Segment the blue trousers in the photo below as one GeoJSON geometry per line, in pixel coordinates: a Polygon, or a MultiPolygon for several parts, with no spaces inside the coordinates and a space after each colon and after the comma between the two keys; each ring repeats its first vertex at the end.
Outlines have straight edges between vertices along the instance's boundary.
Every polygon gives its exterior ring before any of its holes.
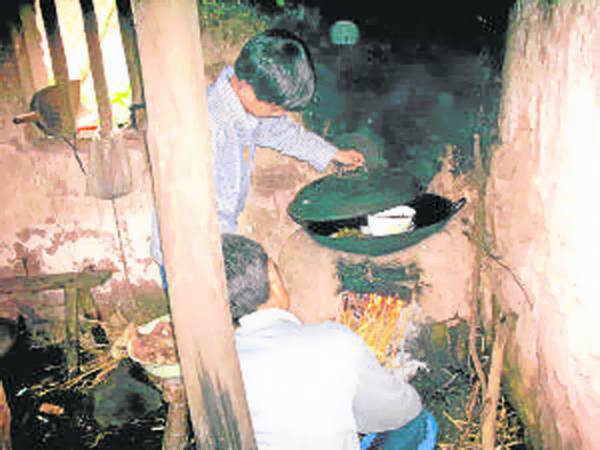
{"type": "Polygon", "coordinates": [[[435,446],[438,427],[434,417],[428,411],[423,410],[417,417],[400,429],[392,430],[385,432],[368,434],[362,438],[361,445],[361,450],[434,450],[435,446]]]}

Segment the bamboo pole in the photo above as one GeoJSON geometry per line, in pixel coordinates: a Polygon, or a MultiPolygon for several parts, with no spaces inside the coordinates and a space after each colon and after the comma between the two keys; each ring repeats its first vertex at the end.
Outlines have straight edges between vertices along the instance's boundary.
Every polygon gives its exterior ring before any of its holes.
{"type": "Polygon", "coordinates": [[[33,86],[33,82],[29,58],[27,53],[24,39],[22,26],[13,23],[9,24],[11,37],[18,75],[19,78],[21,99],[23,108],[29,108],[29,102],[35,91],[33,86]]]}
{"type": "MultiPolygon", "coordinates": [[[[472,296],[470,304],[469,330],[468,345],[470,355],[481,385],[482,399],[485,394],[487,387],[487,382],[476,347],[476,335],[479,319],[479,305],[481,281],[481,267],[483,254],[480,246],[476,244],[475,249],[475,257],[472,280],[472,296]]],[[[478,203],[476,209],[473,230],[473,237],[476,243],[483,242],[485,230],[485,207],[484,203],[485,189],[485,174],[482,161],[480,137],[479,134],[474,134],[474,174],[475,182],[478,188],[478,203]]]]}
{"type": "MultiPolygon", "coordinates": [[[[25,43],[23,26],[12,23],[9,25],[15,60],[18,74],[20,90],[19,89],[20,104],[23,111],[28,111],[31,98],[33,97],[35,90],[32,75],[31,66],[25,43]]],[[[31,141],[40,136],[40,134],[34,126],[34,124],[24,124],[24,136],[26,140],[31,141]]]]}
{"type": "Polygon", "coordinates": [[[97,21],[92,0],[80,0],[80,4],[83,14],[84,28],[90,62],[90,66],[93,78],[96,101],[98,106],[100,122],[100,133],[102,137],[108,138],[112,131],[112,112],[107,82],[104,68],[103,59],[99,38],[97,21]]]}
{"type": "MultiPolygon", "coordinates": [[[[116,0],[121,35],[132,93],[132,105],[141,105],[144,101],[143,88],[139,58],[137,38],[133,18],[133,14],[131,8],[131,4],[129,0],[116,0]]],[[[137,127],[145,129],[145,124],[142,120],[136,119],[137,127]]],[[[131,114],[136,114],[135,109],[131,114]]]]}
{"type": "Polygon", "coordinates": [[[233,330],[227,298],[213,178],[213,154],[211,145],[197,4],[195,0],[135,0],[133,7],[138,39],[149,127],[148,139],[166,273],[169,281],[169,295],[178,351],[189,408],[198,449],[256,449],[233,338],[233,330]]]}
{"type": "Polygon", "coordinates": [[[74,111],[72,109],[71,95],[68,86],[69,77],[66,57],[62,41],[55,2],[54,0],[40,0],[40,5],[50,53],[55,81],[60,91],[62,123],[62,135],[72,135],[75,131],[74,111]]]}
{"type": "Polygon", "coordinates": [[[33,87],[33,91],[38,91],[47,86],[49,82],[48,71],[45,65],[44,60],[42,46],[42,38],[36,24],[36,15],[33,0],[29,0],[21,4],[19,12],[20,20],[22,25],[24,40],[32,75],[33,87]]]}
{"type": "Polygon", "coordinates": [[[496,432],[497,412],[498,402],[500,397],[502,373],[503,369],[505,348],[509,337],[516,321],[516,315],[512,314],[498,318],[495,330],[495,335],[492,353],[492,358],[488,376],[488,386],[485,396],[484,408],[482,413],[481,424],[481,441],[483,450],[494,450],[496,447],[496,432]]]}

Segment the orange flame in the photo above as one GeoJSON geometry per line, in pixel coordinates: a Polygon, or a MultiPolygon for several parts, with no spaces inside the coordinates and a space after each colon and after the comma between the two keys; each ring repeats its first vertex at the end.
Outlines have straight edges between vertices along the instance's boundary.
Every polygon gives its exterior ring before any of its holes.
{"type": "Polygon", "coordinates": [[[403,339],[403,336],[411,314],[412,302],[404,301],[397,296],[392,295],[384,296],[373,293],[361,295],[349,292],[344,295],[344,308],[340,315],[339,322],[347,326],[361,336],[369,348],[373,351],[380,363],[386,367],[391,367],[398,349],[403,339]]]}

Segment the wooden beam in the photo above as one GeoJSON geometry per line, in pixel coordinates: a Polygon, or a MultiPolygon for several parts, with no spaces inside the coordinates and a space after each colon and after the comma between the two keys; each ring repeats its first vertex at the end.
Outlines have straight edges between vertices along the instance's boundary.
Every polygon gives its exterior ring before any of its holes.
{"type": "Polygon", "coordinates": [[[38,91],[49,85],[48,71],[45,65],[44,60],[42,46],[42,37],[36,24],[36,15],[33,0],[29,0],[21,4],[19,14],[22,26],[25,44],[31,69],[33,84],[33,90],[38,91]]]}
{"type": "Polygon", "coordinates": [[[169,294],[177,345],[190,412],[198,449],[256,449],[233,337],[233,330],[227,298],[220,235],[215,198],[212,149],[211,145],[197,4],[196,0],[135,0],[133,5],[143,77],[148,121],[148,140],[166,271],[169,282],[169,294]]]}
{"type": "Polygon", "coordinates": [[[100,130],[101,136],[106,137],[110,136],[112,129],[112,111],[103,60],[94,5],[92,0],[80,0],[83,16],[84,26],[91,70],[93,78],[96,100],[98,107],[100,123],[100,130]]]}
{"type": "Polygon", "coordinates": [[[107,281],[112,275],[112,271],[108,270],[100,271],[87,271],[24,277],[0,278],[0,293],[6,293],[29,292],[33,293],[42,291],[62,289],[68,286],[78,289],[89,289],[100,285],[107,281]]]}
{"type": "Polygon", "coordinates": [[[61,107],[61,113],[63,116],[63,129],[61,134],[68,135],[75,133],[75,127],[74,112],[71,107],[70,93],[67,87],[69,79],[67,61],[61,37],[60,29],[55,2],[55,0],[40,0],[40,5],[52,63],[52,67],[56,84],[60,91],[62,100],[61,107]]]}

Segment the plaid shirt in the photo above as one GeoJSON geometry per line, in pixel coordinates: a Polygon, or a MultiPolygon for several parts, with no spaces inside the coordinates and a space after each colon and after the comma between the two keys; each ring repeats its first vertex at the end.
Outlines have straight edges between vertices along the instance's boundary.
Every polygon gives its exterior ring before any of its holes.
{"type": "MultiPolygon", "coordinates": [[[[231,66],[224,68],[216,81],[208,88],[207,99],[213,148],[215,153],[214,168],[218,215],[221,232],[237,232],[237,219],[243,210],[249,189],[256,146],[272,148],[285,155],[309,162],[316,170],[323,171],[338,149],[316,134],[305,129],[286,116],[269,118],[258,118],[246,112],[229,81],[234,72],[231,66]]],[[[162,266],[163,260],[155,211],[152,229],[151,253],[154,259],[162,266]]]]}

